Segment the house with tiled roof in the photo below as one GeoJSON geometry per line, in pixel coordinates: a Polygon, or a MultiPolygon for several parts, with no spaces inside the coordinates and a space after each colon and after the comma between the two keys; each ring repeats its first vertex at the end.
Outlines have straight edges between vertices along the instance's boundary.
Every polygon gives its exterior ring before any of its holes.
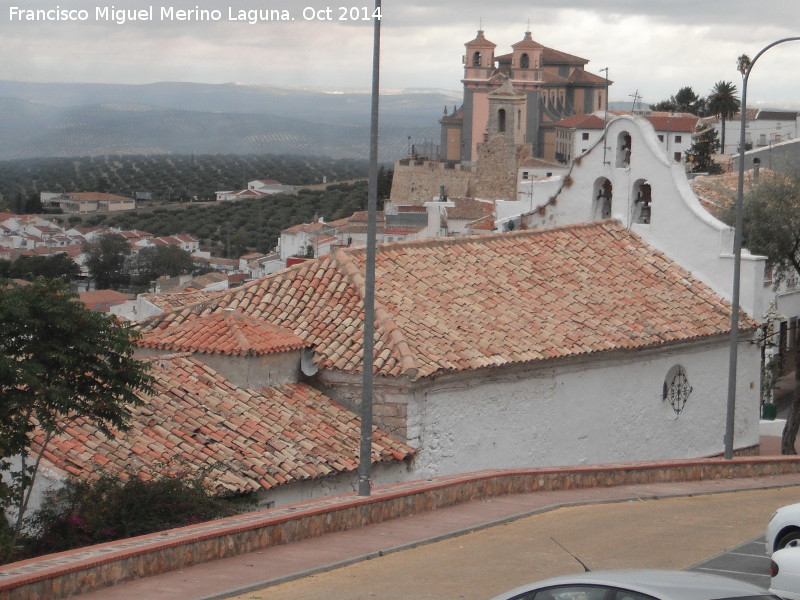
{"type": "Polygon", "coordinates": [[[136,208],[136,199],[123,196],[101,192],[75,192],[61,193],[41,192],[40,197],[43,205],[61,209],[64,213],[83,214],[97,212],[114,212],[132,210],[136,208]]]}
{"type": "MultiPolygon", "coordinates": [[[[335,246],[362,246],[366,244],[368,225],[366,211],[357,211],[350,216],[326,223],[322,218],[313,223],[301,224],[282,230],[279,245],[280,256],[285,266],[291,257],[317,257],[330,253],[335,246]]],[[[424,211],[399,210],[395,206],[389,210],[376,212],[376,234],[378,243],[392,242],[425,237],[425,230],[428,219],[424,211]]]]}
{"type": "Polygon", "coordinates": [[[153,236],[136,240],[133,245],[138,249],[157,246],[165,247],[168,246],[175,246],[191,254],[193,254],[199,251],[199,240],[187,234],[180,234],[172,236],[153,236]]]}
{"type": "Polygon", "coordinates": [[[128,321],[138,321],[161,314],[167,311],[213,298],[223,292],[212,290],[181,289],[167,292],[153,293],[139,293],[135,299],[111,307],[110,312],[128,321]]]}
{"type": "MultiPolygon", "coordinates": [[[[761,148],[775,145],[798,139],[800,135],[800,112],[793,110],[761,108],[748,108],[745,120],[745,143],[750,145],[754,148],[761,148]]],[[[721,154],[733,155],[738,153],[741,128],[740,113],[736,114],[730,118],[725,120],[725,148],[720,149],[721,154]]],[[[719,116],[711,116],[703,119],[704,124],[713,126],[718,133],[721,141],[722,122],[719,116]]]]}
{"type": "Polygon", "coordinates": [[[251,198],[260,198],[268,195],[291,192],[295,187],[283,184],[276,180],[254,180],[249,182],[247,188],[240,190],[216,191],[216,199],[218,202],[225,201],[233,201],[251,198]]]}
{"type": "MultiPolygon", "coordinates": [[[[556,141],[556,161],[567,163],[582,155],[598,143],[604,131],[606,121],[603,113],[595,112],[590,114],[573,115],[562,120],[554,125],[556,141]]],[[[700,121],[698,116],[686,113],[649,112],[641,117],[650,122],[654,129],[658,140],[665,154],[676,162],[684,163],[686,151],[691,147],[695,130],[700,121]]],[[[612,118],[625,113],[613,113],[612,118]]]]}
{"type": "Polygon", "coordinates": [[[127,294],[107,289],[102,290],[96,290],[81,292],[79,294],[79,299],[88,309],[103,312],[110,312],[112,307],[131,300],[136,297],[131,294],[127,294]]]}
{"type": "Polygon", "coordinates": [[[217,202],[234,201],[246,199],[251,199],[260,198],[266,195],[265,193],[257,190],[249,189],[244,189],[240,190],[227,190],[215,192],[217,202]]]}
{"type": "MultiPolygon", "coordinates": [[[[595,223],[498,234],[395,243],[379,246],[376,259],[376,303],[374,423],[417,450],[412,464],[383,475],[396,480],[492,468],[705,456],[722,452],[726,401],[718,386],[728,362],[730,305],[714,291],[616,220],[595,223]]],[[[304,379],[343,405],[355,408],[360,401],[361,385],[365,249],[348,247],[246,284],[221,296],[160,315],[139,325],[144,337],[176,334],[171,343],[193,339],[205,320],[232,311],[289,332],[306,343],[304,379]]],[[[758,445],[758,347],[742,345],[735,448],[744,452],[758,445]]],[[[743,316],[740,328],[746,334],[755,330],[756,322],[743,316]]]]}
{"type": "Polygon", "coordinates": [[[271,195],[272,194],[289,192],[294,190],[294,186],[282,184],[281,182],[273,179],[262,179],[258,180],[255,180],[248,182],[248,190],[255,190],[263,194],[271,195]]]}
{"type": "MultiPolygon", "coordinates": [[[[284,504],[355,488],[360,438],[360,417],[304,383],[285,383],[257,388],[236,385],[212,367],[187,352],[149,357],[154,394],[143,398],[144,405],[134,408],[129,431],[107,437],[80,419],[69,422],[64,433],[51,439],[45,450],[39,486],[52,487],[68,476],[92,482],[105,472],[127,479],[132,473],[146,479],[165,475],[191,477],[203,473],[206,484],[218,495],[255,494],[261,506],[284,504]]],[[[375,472],[410,459],[415,450],[378,428],[373,434],[372,459],[375,472]]],[[[38,431],[31,446],[34,451],[40,449],[43,437],[38,431]]]]}

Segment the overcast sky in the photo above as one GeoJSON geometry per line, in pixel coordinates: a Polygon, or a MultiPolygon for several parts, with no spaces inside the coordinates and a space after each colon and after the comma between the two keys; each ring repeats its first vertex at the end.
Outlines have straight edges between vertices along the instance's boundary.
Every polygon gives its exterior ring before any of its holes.
{"type": "MultiPolygon", "coordinates": [[[[328,88],[370,88],[371,74],[373,1],[323,2],[316,0],[119,0],[115,5],[85,0],[8,0],[0,13],[0,80],[124,83],[178,81],[328,88]],[[263,21],[252,24],[235,18],[252,9],[286,11],[293,21],[263,21]],[[127,10],[152,8],[152,19],[117,23],[106,7],[127,10]],[[178,9],[217,10],[218,20],[178,20],[178,9]],[[60,9],[48,15],[61,20],[30,21],[26,10],[60,9]],[[354,21],[339,21],[341,15],[360,17],[354,21]]],[[[648,103],[665,99],[687,84],[702,96],[719,80],[732,81],[741,89],[741,76],[736,70],[736,58],[743,53],[753,56],[766,44],[785,37],[800,36],[800,2],[781,0],[667,0],[494,0],[388,0],[383,3],[381,90],[424,87],[459,91],[465,42],[473,39],[480,26],[502,55],[530,28],[534,39],[542,44],[590,60],[587,69],[595,73],[608,66],[612,100],[630,100],[636,92],[648,103]]],[[[796,58],[800,56],[800,42],[790,42],[770,50],[758,62],[750,79],[748,101],[777,107],[800,105],[800,84],[796,58]]]]}

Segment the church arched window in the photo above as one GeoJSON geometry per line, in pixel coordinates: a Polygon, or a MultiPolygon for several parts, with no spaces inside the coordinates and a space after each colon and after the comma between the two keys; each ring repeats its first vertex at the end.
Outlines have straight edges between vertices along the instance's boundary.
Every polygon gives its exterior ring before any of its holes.
{"type": "Polygon", "coordinates": [[[521,55],[520,60],[520,67],[525,69],[529,68],[530,61],[529,60],[529,54],[525,53],[521,55]]]}
{"type": "Polygon", "coordinates": [[[505,109],[498,109],[498,132],[502,133],[506,131],[506,113],[505,109]]]}
{"type": "Polygon", "coordinates": [[[473,55],[472,60],[472,66],[479,67],[481,66],[481,54],[479,51],[475,51],[473,55]]]}

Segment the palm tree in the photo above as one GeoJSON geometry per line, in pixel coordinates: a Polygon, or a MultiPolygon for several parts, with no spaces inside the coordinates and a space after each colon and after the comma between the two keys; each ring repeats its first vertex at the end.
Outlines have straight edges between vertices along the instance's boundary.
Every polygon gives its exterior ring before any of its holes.
{"type": "Polygon", "coordinates": [[[732,82],[720,81],[714,85],[709,96],[708,103],[708,109],[711,114],[718,115],[721,120],[721,143],[722,153],[725,153],[725,120],[733,117],[737,112],[741,105],[740,99],[736,96],[737,92],[736,86],[732,82]]]}

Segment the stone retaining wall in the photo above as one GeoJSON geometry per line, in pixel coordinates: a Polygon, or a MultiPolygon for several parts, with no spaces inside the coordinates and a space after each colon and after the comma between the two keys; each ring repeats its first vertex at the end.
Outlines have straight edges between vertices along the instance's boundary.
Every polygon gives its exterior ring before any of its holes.
{"type": "Polygon", "coordinates": [[[354,528],[474,500],[515,493],[639,484],[754,477],[800,473],[800,457],[738,457],[731,460],[707,459],[510,470],[493,470],[398,484],[377,489],[367,498],[351,494],[301,503],[124,540],[0,566],[0,600],[49,600],[100,589],[124,581],[180,569],[190,565],[354,528]]]}

